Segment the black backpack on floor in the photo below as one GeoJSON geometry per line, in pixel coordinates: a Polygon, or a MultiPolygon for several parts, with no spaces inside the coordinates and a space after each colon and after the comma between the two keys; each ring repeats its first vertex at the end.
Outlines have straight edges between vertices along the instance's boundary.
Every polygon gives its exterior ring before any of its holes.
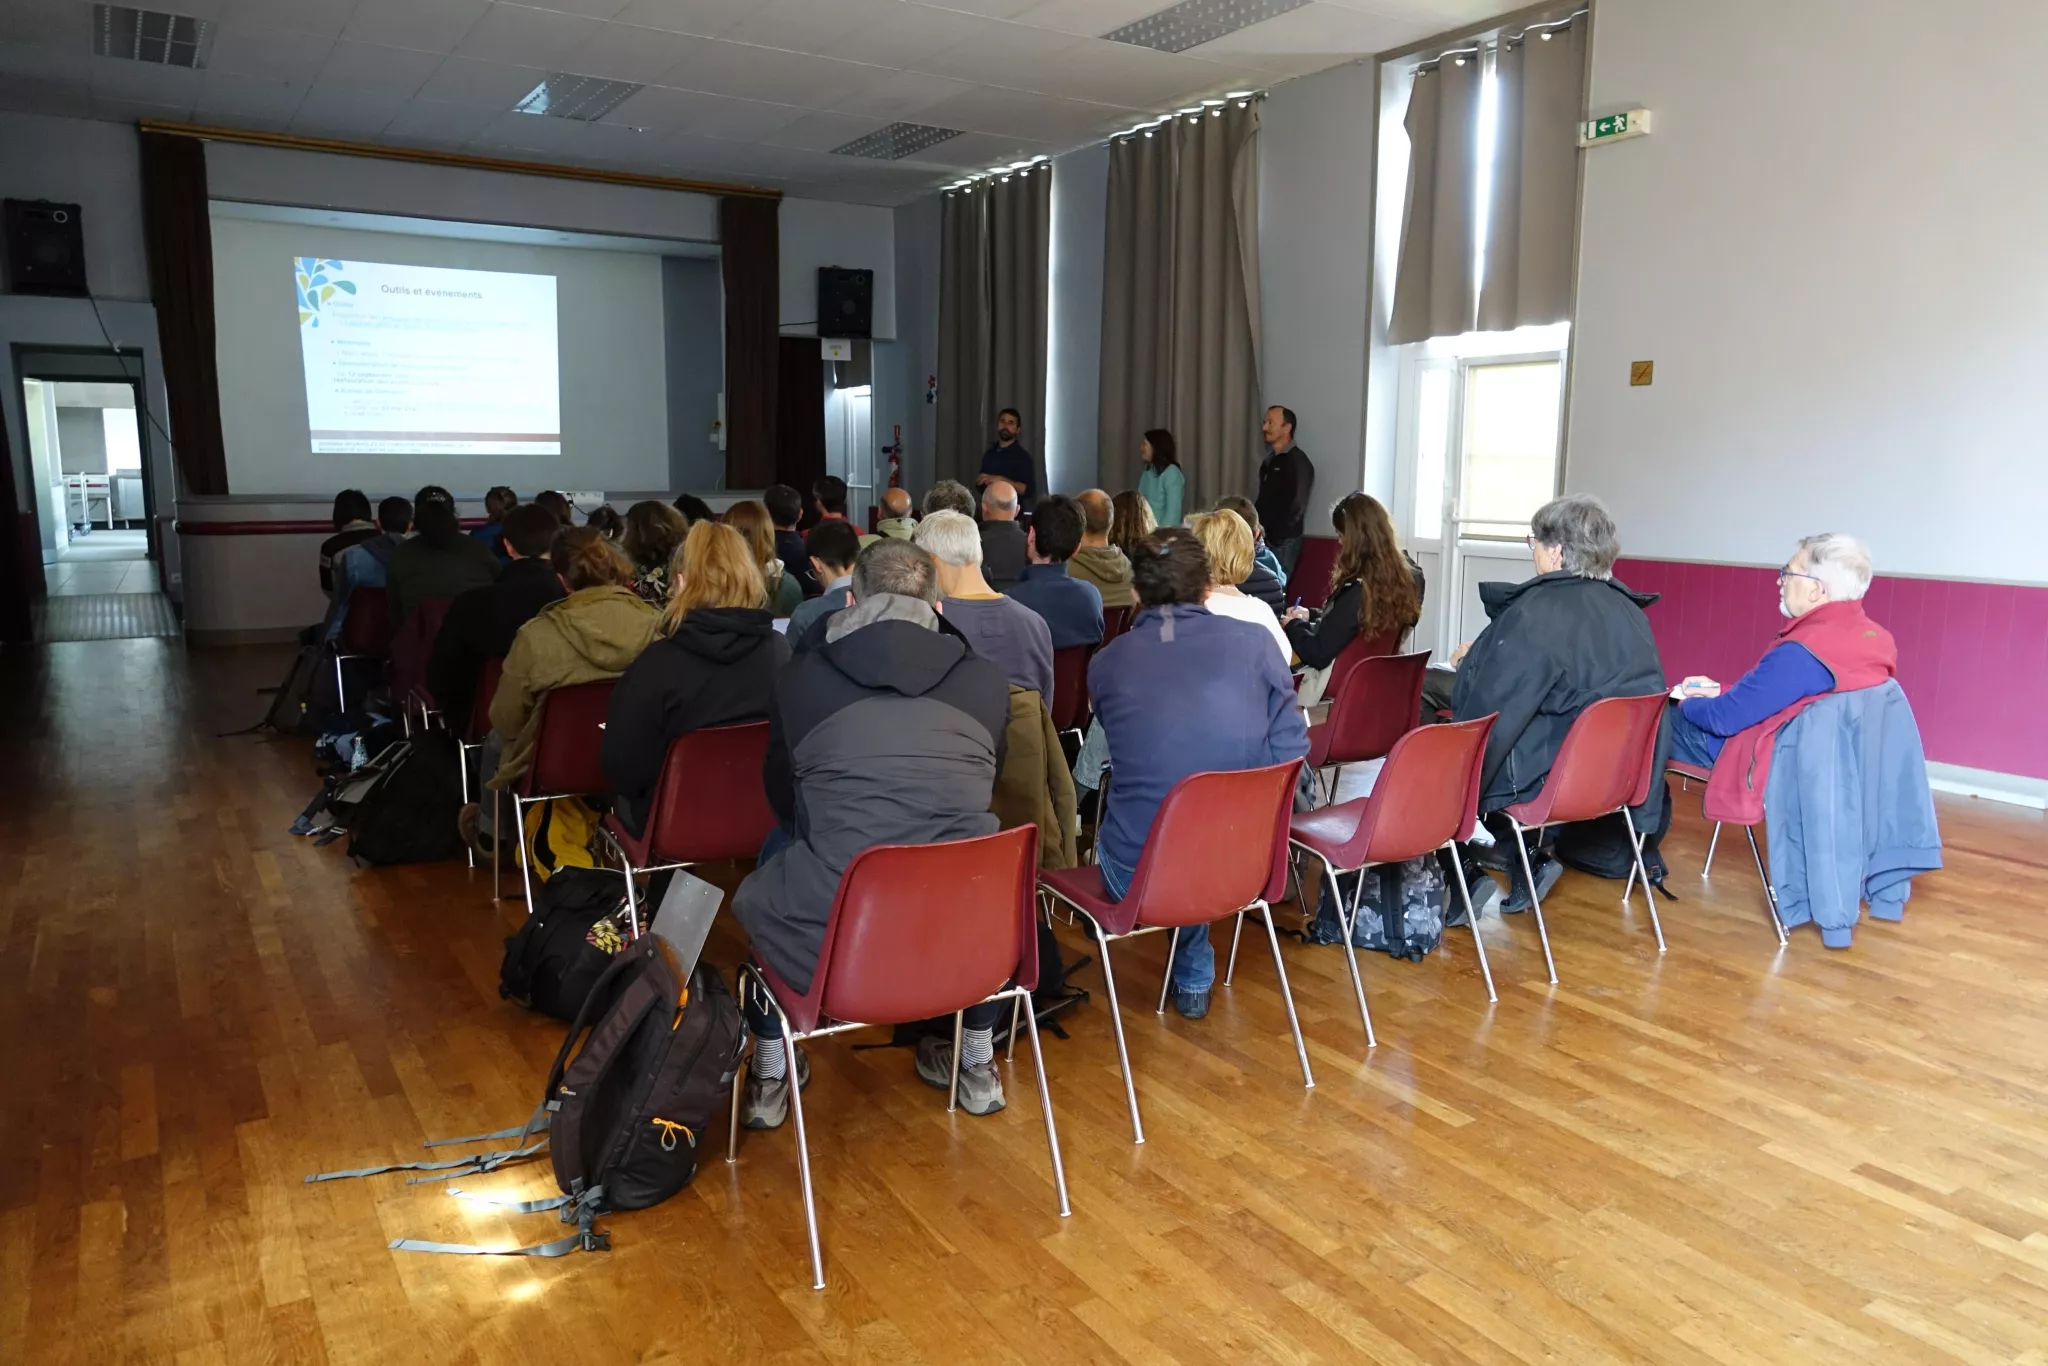
{"type": "MultiPolygon", "coordinates": [[[[1622,880],[1630,878],[1634,871],[1628,821],[1617,811],[1600,819],[1561,826],[1553,848],[1554,855],[1569,867],[1607,879],[1622,880]]],[[[1653,883],[1661,892],[1668,870],[1659,848],[1672,823],[1673,803],[1667,779],[1650,795],[1653,803],[1661,796],[1661,811],[1653,830],[1645,838],[1642,848],[1643,865],[1653,883]]]]}
{"type": "Polygon", "coordinates": [[[506,939],[500,977],[500,995],[522,1006],[567,1021],[573,1021],[625,942],[621,927],[625,903],[624,875],[613,869],[570,867],[561,869],[536,890],[537,905],[515,934],[506,939]]]}
{"type": "Polygon", "coordinates": [[[381,777],[356,803],[348,823],[350,856],[372,866],[429,862],[459,857],[464,847],[459,825],[462,795],[457,742],[447,732],[431,730],[416,735],[399,747],[404,751],[382,767],[381,777]]]}

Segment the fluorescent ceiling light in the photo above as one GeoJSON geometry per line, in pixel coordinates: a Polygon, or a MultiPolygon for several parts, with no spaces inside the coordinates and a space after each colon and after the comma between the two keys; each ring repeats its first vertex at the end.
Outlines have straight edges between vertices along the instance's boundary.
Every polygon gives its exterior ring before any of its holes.
{"type": "Polygon", "coordinates": [[[902,159],[960,135],[961,130],[909,122],[897,122],[832,149],[831,154],[889,161],[902,159]]]}
{"type": "Polygon", "coordinates": [[[554,71],[514,106],[514,112],[586,122],[597,121],[633,94],[644,88],[643,84],[554,71]]]}
{"type": "Polygon", "coordinates": [[[207,65],[217,24],[190,16],[98,3],[93,8],[92,49],[95,55],[191,69],[203,69],[207,65]]]}
{"type": "Polygon", "coordinates": [[[1103,35],[1107,40],[1173,53],[1182,52],[1301,7],[1309,0],[1183,0],[1175,5],[1103,35]]]}

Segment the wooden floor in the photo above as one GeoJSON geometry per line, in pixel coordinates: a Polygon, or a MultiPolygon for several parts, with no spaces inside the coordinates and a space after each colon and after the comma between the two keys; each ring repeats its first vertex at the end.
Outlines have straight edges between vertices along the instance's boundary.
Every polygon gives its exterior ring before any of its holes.
{"type": "MultiPolygon", "coordinates": [[[[497,999],[499,942],[516,917],[459,865],[366,873],[286,832],[313,787],[303,743],[213,737],[254,721],[286,658],[275,650],[196,651],[155,639],[6,649],[0,669],[0,1362],[1107,1362],[2048,1363],[2048,832],[2038,814],[1944,799],[1950,870],[1924,882],[1903,926],[1865,925],[1851,952],[1826,953],[1808,930],[1778,953],[1740,844],[1725,846],[1710,889],[1697,878],[1705,834],[1688,799],[1668,845],[1682,902],[1665,908],[1666,958],[1610,885],[1567,874],[1552,922],[1562,986],[1550,988],[1527,920],[1488,925],[1501,1002],[1488,1008],[1464,933],[1419,966],[1366,955],[1381,1047],[1366,1057],[1338,950],[1285,946],[1319,1082],[1303,1092],[1268,958],[1250,953],[1204,1023],[1154,1016],[1159,941],[1121,954],[1149,1143],[1132,1146],[1101,994],[1047,1047],[1074,1211],[1058,1219],[1027,1070],[1010,1073],[1011,1109],[989,1120],[949,1116],[900,1051],[820,1045],[810,1103],[830,1289],[810,1292],[790,1132],[756,1136],[663,1208],[609,1219],[615,1251],[543,1263],[387,1252],[398,1235],[509,1245],[556,1236],[551,1216],[503,1218],[391,1177],[307,1187],[306,1172],[418,1157],[420,1138],[492,1129],[527,1115],[561,1031],[497,999]]],[[[546,1170],[528,1167],[471,1184],[500,1192],[543,1193],[546,1170]]]]}

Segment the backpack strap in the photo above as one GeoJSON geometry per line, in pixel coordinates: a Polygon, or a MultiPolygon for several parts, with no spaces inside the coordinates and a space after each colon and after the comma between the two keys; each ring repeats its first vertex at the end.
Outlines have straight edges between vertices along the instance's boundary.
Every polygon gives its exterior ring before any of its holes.
{"type": "Polygon", "coordinates": [[[509,1249],[503,1249],[411,1239],[394,1239],[388,1246],[390,1250],[396,1250],[449,1255],[559,1257],[578,1250],[593,1251],[610,1251],[609,1233],[593,1228],[596,1211],[604,1195],[604,1187],[596,1186],[572,1200],[565,1198],[561,1222],[577,1224],[577,1233],[550,1242],[509,1249]]]}

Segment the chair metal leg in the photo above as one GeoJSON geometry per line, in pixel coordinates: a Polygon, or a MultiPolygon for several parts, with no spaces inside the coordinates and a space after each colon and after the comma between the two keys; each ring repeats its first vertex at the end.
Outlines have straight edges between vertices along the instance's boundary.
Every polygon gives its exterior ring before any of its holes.
{"type": "Polygon", "coordinates": [[[1714,859],[1719,837],[1723,827],[1722,822],[1716,822],[1710,841],[1710,845],[1702,871],[1701,876],[1704,879],[1710,876],[1711,866],[1714,859]]]}
{"type": "Polygon", "coordinates": [[[1459,888],[1469,927],[1475,941],[1475,946],[1490,1003],[1497,1003],[1497,997],[1470,893],[1468,882],[1455,841],[1446,844],[1459,888]]]}
{"type": "Polygon", "coordinates": [[[737,1062],[732,1085],[727,1155],[725,1160],[729,1165],[736,1162],[737,1142],[740,1129],[740,1116],[744,1086],[749,1073],[751,1064],[750,1057],[743,1057],[737,1062]]]}
{"type": "MultiPolygon", "coordinates": [[[[475,747],[458,741],[458,764],[463,806],[470,804],[469,758],[471,750],[475,747]]],[[[466,842],[467,866],[473,870],[476,866],[475,849],[466,842]]]]}
{"type": "Polygon", "coordinates": [[[502,856],[504,829],[502,818],[501,789],[494,788],[490,791],[493,813],[492,858],[492,898],[495,903],[502,900],[500,885],[503,861],[502,856]]]}
{"type": "MultiPolygon", "coordinates": [[[[792,1113],[794,1117],[803,1197],[814,1279],[812,1288],[819,1291],[825,1288],[820,1242],[808,1152],[807,1134],[801,1097],[802,1087],[798,1082],[796,1042],[785,1016],[780,1021],[783,1036],[792,1113]]],[[[777,1003],[777,1014],[781,1018],[781,1010],[777,1003]]]]}
{"type": "Polygon", "coordinates": [[[533,888],[529,854],[523,832],[523,813],[524,799],[515,792],[512,799],[514,806],[514,831],[517,844],[527,913],[532,915],[536,905],[533,888]]]}
{"type": "Polygon", "coordinates": [[[1174,957],[1177,950],[1178,939],[1181,932],[1180,927],[1174,927],[1171,931],[1160,995],[1156,1013],[1164,1016],[1167,999],[1171,986],[1174,957]]]}
{"type": "Polygon", "coordinates": [[[1509,821],[1513,831],[1527,886],[1531,892],[1533,912],[1538,926],[1551,984],[1555,985],[1558,981],[1539,897],[1536,892],[1531,861],[1529,856],[1525,829],[1510,815],[1509,821]]]}
{"type": "Polygon", "coordinates": [[[1660,954],[1667,951],[1656,904],[1656,893],[1650,882],[1641,854],[1643,836],[1637,835],[1632,814],[1627,807],[1622,809],[1629,832],[1636,872],[1640,874],[1645,890],[1645,897],[1660,954]]]}
{"type": "Polygon", "coordinates": [[[641,932],[635,871],[629,860],[624,857],[621,847],[621,860],[624,870],[624,877],[629,923],[632,937],[635,941],[641,936],[641,932]]]}
{"type": "Polygon", "coordinates": [[[1107,938],[1100,926],[1090,918],[1099,947],[1107,997],[1134,1133],[1134,1143],[1142,1144],[1144,1139],[1131,1066],[1121,1020],[1107,938]]]}
{"type": "Polygon", "coordinates": [[[1279,943],[1268,905],[1262,900],[1257,903],[1265,925],[1284,1002],[1286,1006],[1303,1075],[1305,1089],[1313,1089],[1315,1083],[1287,977],[1279,943]]]}
{"type": "MultiPolygon", "coordinates": [[[[1012,1017],[1009,1029],[1005,1059],[1006,1064],[1013,1062],[1021,1008],[1028,993],[1012,996],[1013,1006],[1012,1017]]],[[[1033,1013],[1035,1019],[1035,1007],[1033,1013]]]]}
{"type": "Polygon", "coordinates": [[[1376,1038],[1363,988],[1356,951],[1352,944],[1353,927],[1356,923],[1359,901],[1363,885],[1362,870],[1353,905],[1347,914],[1336,878],[1335,870],[1327,859],[1317,850],[1317,856],[1323,867],[1326,881],[1338,906],[1340,923],[1347,963],[1369,1050],[1376,1047],[1376,1038]]]}
{"type": "Polygon", "coordinates": [[[961,1055],[963,1040],[964,1012],[956,1010],[954,1019],[952,1059],[947,1110],[951,1113],[957,1110],[957,1091],[961,1068],[961,1055]]]}
{"type": "Polygon", "coordinates": [[[1231,985],[1243,923],[1244,915],[1240,911],[1233,919],[1233,934],[1223,984],[1227,988],[1231,985]]]}
{"type": "Polygon", "coordinates": [[[1785,946],[1789,941],[1779,910],[1778,902],[1753,826],[1744,827],[1767,899],[1767,907],[1781,947],[1785,946]]]}
{"type": "Polygon", "coordinates": [[[343,666],[346,657],[338,652],[335,656],[335,669],[337,685],[337,710],[346,713],[346,703],[345,682],[343,666]]]}
{"type": "MultiPolygon", "coordinates": [[[[1061,1216],[1068,1217],[1071,1212],[1061,1153],[1056,1129],[1040,1041],[1035,1021],[1035,1011],[1027,1009],[1022,1014],[1029,1032],[1043,1119],[1045,1127],[1061,1216]]],[[[1026,993],[1019,989],[1019,995],[1013,999],[1021,1003],[1026,993]]]]}

